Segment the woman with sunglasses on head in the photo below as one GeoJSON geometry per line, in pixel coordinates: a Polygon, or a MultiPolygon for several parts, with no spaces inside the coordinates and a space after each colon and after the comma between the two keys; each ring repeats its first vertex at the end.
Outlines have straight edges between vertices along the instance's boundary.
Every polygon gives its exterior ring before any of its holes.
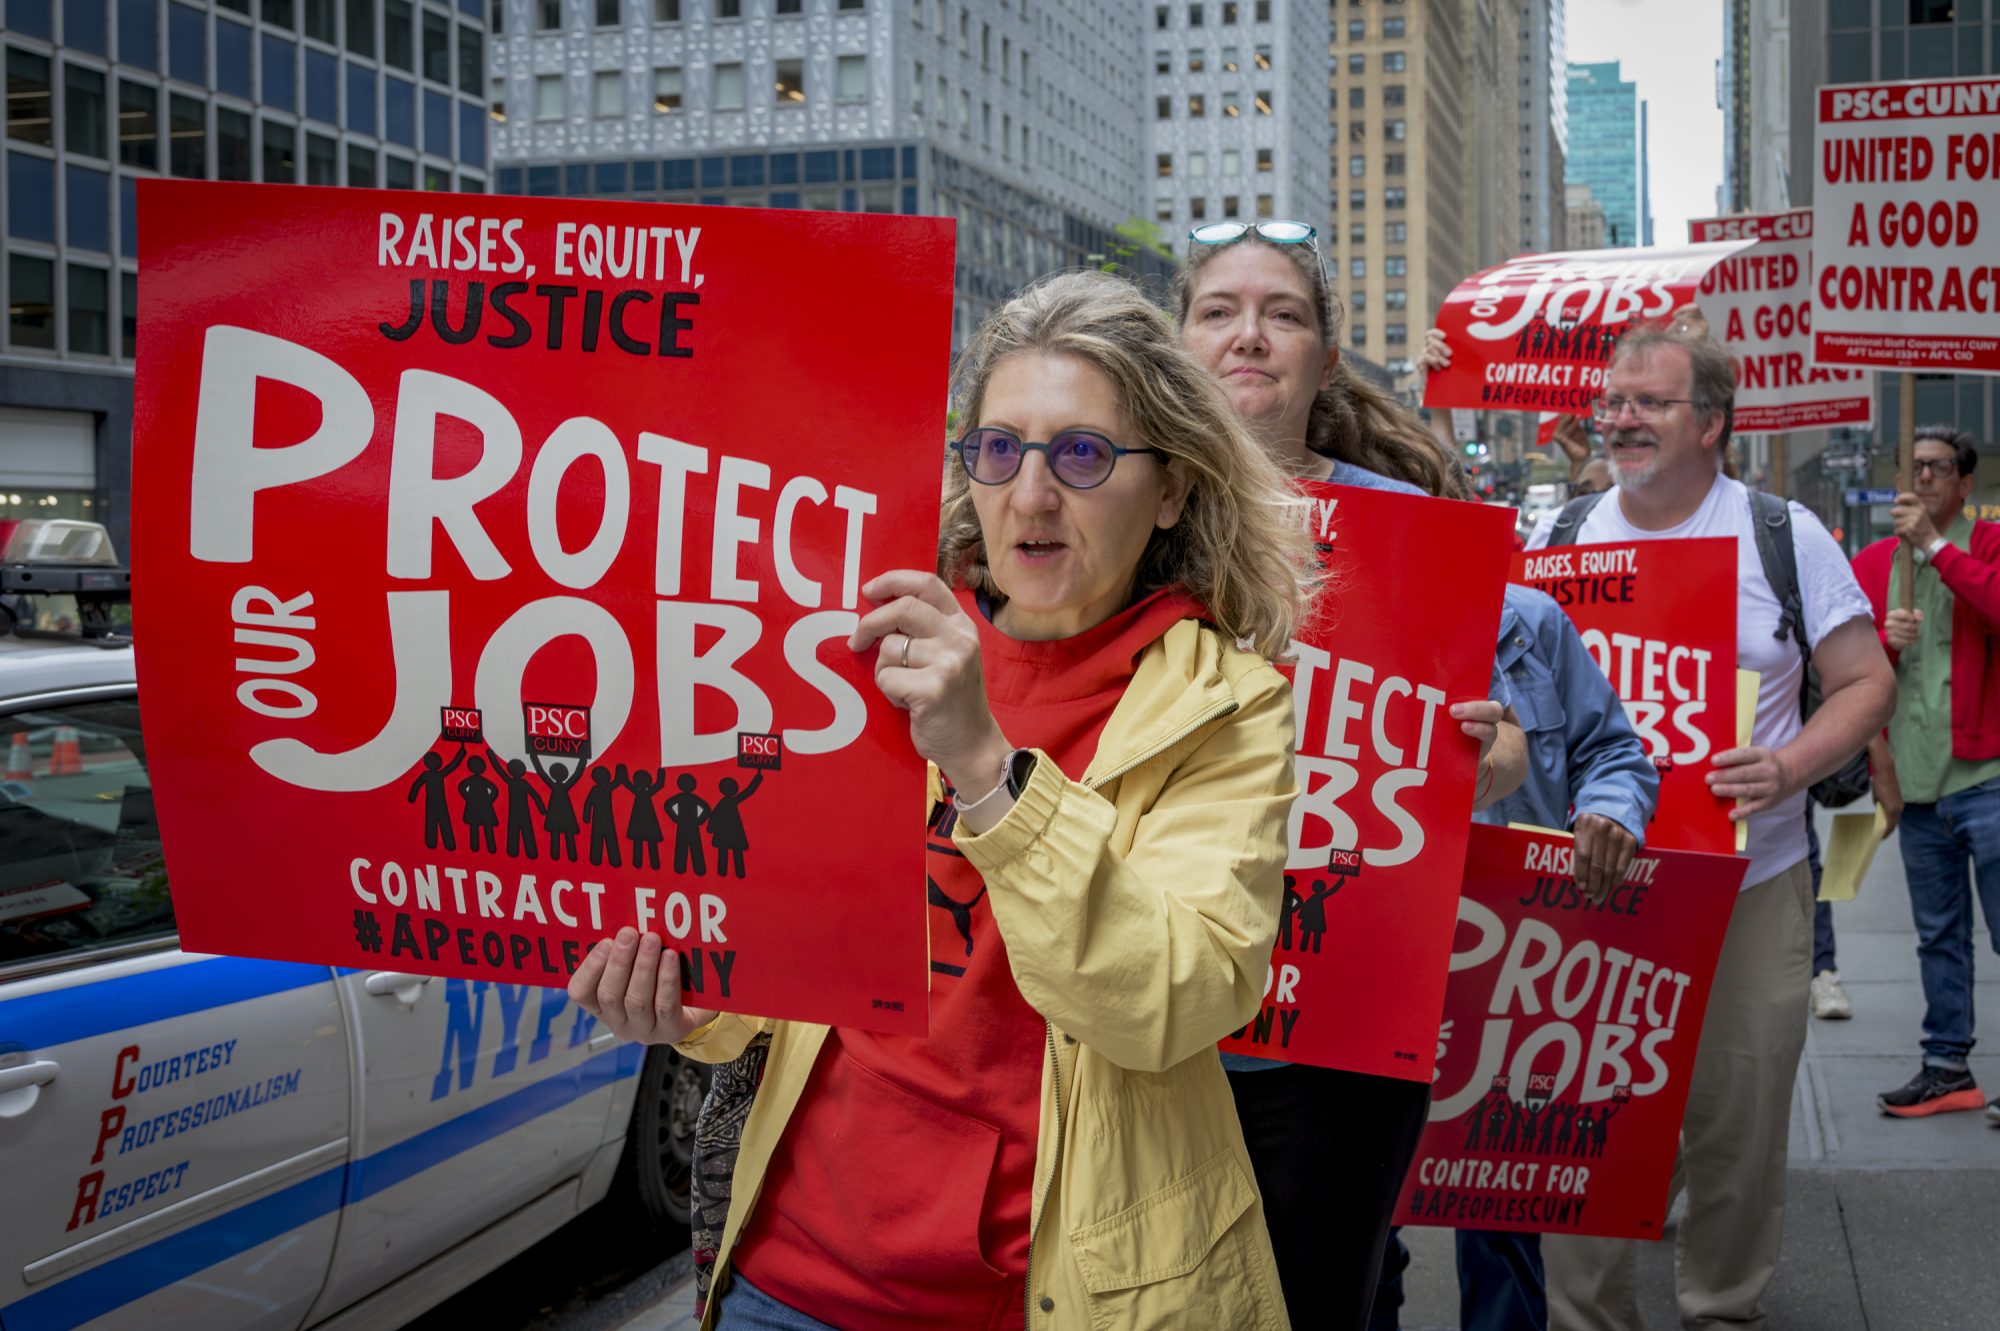
{"type": "MultiPolygon", "coordinates": [[[[1313,228],[1301,222],[1268,221],[1255,224],[1225,223],[1197,228],[1170,292],[1184,344],[1223,387],[1235,409],[1277,462],[1295,478],[1455,498],[1467,498],[1454,458],[1393,399],[1350,370],[1338,352],[1340,309],[1325,278],[1313,228]]],[[[1430,1085],[1423,1083],[1225,1053],[1225,1064],[1268,1214],[1290,1316],[1296,1326],[1367,1328],[1395,1202],[1428,1116],[1430,1085]]],[[[1451,710],[1466,732],[1482,740],[1481,808],[1515,791],[1525,774],[1525,743],[1512,715],[1497,702],[1456,703],[1451,710]]]]}
{"type": "Polygon", "coordinates": [[[1276,930],[1293,778],[1291,689],[1268,660],[1284,652],[1313,577],[1309,541],[1287,485],[1156,307],[1124,280],[1089,272],[1046,279],[994,313],[961,354],[953,398],[969,427],[948,462],[938,568],[879,574],[849,646],[873,655],[876,686],[907,715],[915,748],[933,764],[928,871],[933,963],[929,1037],[913,1039],[683,1008],[675,957],[628,930],[598,945],[572,979],[569,994],[624,1038],[675,1043],[707,1062],[732,1058],[757,1031],[771,1032],[767,1066],[744,1129],[706,1323],[734,1331],[807,1328],[1283,1328],[1288,1324],[1258,1193],[1214,1043],[1257,1010],[1276,930]]]}

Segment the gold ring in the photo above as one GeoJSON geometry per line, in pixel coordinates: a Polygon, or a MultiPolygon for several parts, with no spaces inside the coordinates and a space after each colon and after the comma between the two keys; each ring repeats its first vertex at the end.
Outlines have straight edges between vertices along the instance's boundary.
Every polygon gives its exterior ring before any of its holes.
{"type": "Polygon", "coordinates": [[[901,653],[900,664],[902,668],[908,668],[909,664],[909,655],[912,638],[905,632],[905,643],[901,653]]]}

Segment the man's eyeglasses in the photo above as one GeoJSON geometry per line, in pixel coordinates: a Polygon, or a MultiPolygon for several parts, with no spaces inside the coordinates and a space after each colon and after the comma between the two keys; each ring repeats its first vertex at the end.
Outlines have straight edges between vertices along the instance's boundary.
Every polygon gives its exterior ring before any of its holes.
{"type": "Polygon", "coordinates": [[[983,485],[1001,485],[1016,477],[1028,452],[1042,452],[1057,480],[1073,489],[1092,489],[1108,480],[1119,458],[1129,454],[1164,455],[1162,450],[1151,448],[1124,448],[1091,431],[1064,431],[1045,443],[1024,442],[1005,430],[984,427],[972,430],[952,445],[970,479],[983,485]]]}
{"type": "Polygon", "coordinates": [[[1322,283],[1329,282],[1324,256],[1317,244],[1317,229],[1309,224],[1292,220],[1273,219],[1249,223],[1237,221],[1214,222],[1193,228],[1188,237],[1190,246],[1224,246],[1239,240],[1253,232],[1263,239],[1277,245],[1303,245],[1313,254],[1319,266],[1322,283]]]}
{"type": "Polygon", "coordinates": [[[1944,458],[1928,459],[1918,458],[1913,460],[1913,471],[1918,474],[1928,474],[1940,478],[1949,478],[1956,473],[1956,459],[1948,457],[1944,458]]]}
{"type": "Polygon", "coordinates": [[[1590,409],[1594,418],[1601,423],[1609,423],[1618,419],[1629,409],[1641,424],[1655,423],[1664,417],[1671,406],[1677,404],[1694,405],[1689,399],[1660,399],[1643,395],[1638,397],[1606,396],[1597,398],[1591,402],[1590,409]]]}

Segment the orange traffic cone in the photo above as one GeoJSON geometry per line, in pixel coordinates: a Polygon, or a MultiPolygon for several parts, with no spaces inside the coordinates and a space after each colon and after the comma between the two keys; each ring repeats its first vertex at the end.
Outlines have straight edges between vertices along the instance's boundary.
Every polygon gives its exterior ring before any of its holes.
{"type": "Polygon", "coordinates": [[[79,736],[72,726],[57,726],[53,739],[49,772],[50,776],[80,775],[83,771],[79,736]]]}
{"type": "Polygon", "coordinates": [[[4,774],[0,774],[0,779],[17,782],[31,782],[34,776],[30,746],[25,731],[17,731],[12,739],[4,774]]]}

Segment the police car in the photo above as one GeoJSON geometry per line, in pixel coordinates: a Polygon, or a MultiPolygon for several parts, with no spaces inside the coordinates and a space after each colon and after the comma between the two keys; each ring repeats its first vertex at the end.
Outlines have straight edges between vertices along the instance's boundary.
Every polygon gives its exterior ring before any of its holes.
{"type": "Polygon", "coordinates": [[[0,1331],[93,1327],[395,1327],[495,1268],[615,1191],[668,1241],[686,1242],[688,1152],[707,1073],[666,1050],[621,1045],[555,989],[187,954],[179,950],[139,722],[130,639],[120,629],[127,579],[101,527],[61,522],[0,525],[0,1180],[0,1331]]]}

